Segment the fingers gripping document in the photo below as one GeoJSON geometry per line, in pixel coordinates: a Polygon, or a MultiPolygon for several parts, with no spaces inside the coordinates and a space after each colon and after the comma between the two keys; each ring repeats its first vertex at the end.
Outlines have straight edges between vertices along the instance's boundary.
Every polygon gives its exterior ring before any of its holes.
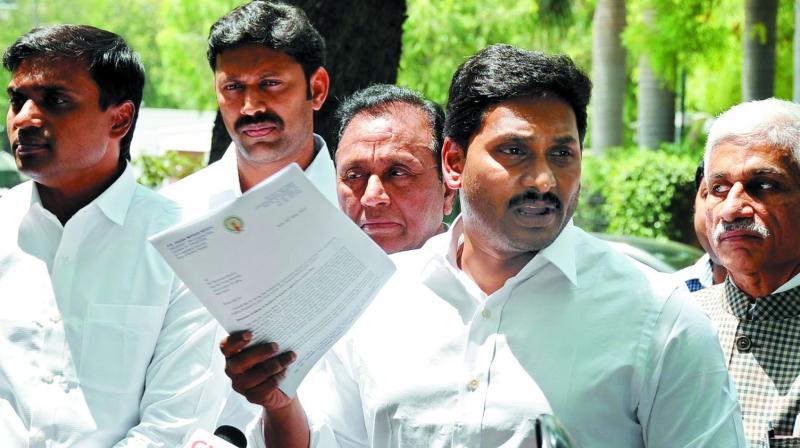
{"type": "Polygon", "coordinates": [[[276,341],[283,351],[295,351],[297,359],[288,370],[280,389],[294,397],[298,385],[318,359],[350,328],[394,271],[394,265],[380,248],[314,187],[296,164],[292,164],[230,203],[196,220],[173,227],[150,238],[151,242],[189,288],[228,332],[249,329],[253,334],[253,343],[276,341]]]}

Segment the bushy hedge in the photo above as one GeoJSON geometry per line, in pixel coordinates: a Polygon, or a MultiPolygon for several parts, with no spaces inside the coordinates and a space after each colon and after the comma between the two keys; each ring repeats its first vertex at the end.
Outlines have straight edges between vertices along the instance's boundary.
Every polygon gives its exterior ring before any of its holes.
{"type": "Polygon", "coordinates": [[[695,240],[692,222],[694,195],[694,174],[701,157],[701,149],[667,145],[658,150],[634,148],[622,148],[608,151],[607,155],[598,158],[585,151],[583,161],[581,201],[575,215],[576,224],[590,231],[667,239],[689,243],[695,240]]]}
{"type": "Polygon", "coordinates": [[[139,171],[138,182],[150,188],[157,189],[161,187],[166,183],[175,181],[189,175],[205,166],[205,161],[201,158],[193,157],[173,151],[168,151],[161,155],[143,155],[133,160],[133,163],[139,171]]]}

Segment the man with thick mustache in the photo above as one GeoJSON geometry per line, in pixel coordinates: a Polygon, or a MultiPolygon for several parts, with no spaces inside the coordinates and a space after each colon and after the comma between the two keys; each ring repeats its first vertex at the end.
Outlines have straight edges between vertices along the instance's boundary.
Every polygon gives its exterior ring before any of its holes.
{"type": "Polygon", "coordinates": [[[700,303],[718,327],[720,341],[742,408],[746,435],[752,447],[781,446],[800,446],[800,292],[800,105],[775,99],[739,104],[721,115],[711,128],[705,151],[706,180],[709,192],[706,199],[707,225],[713,250],[728,271],[728,278],[721,284],[695,293],[700,303]]]}
{"type": "Polygon", "coordinates": [[[583,138],[586,134],[590,81],[566,56],[550,56],[496,44],[467,59],[456,71],[450,88],[442,158],[446,185],[461,190],[462,214],[446,233],[431,238],[421,249],[393,254],[397,272],[354,326],[323,359],[306,382],[313,387],[297,399],[285,396],[277,387],[292,359],[263,362],[263,371],[239,376],[248,366],[281,350],[269,344],[257,352],[240,351],[246,340],[234,335],[223,344],[234,388],[265,407],[264,434],[276,447],[307,446],[309,432],[302,409],[318,413],[340,447],[536,446],[535,419],[543,412],[554,412],[580,445],[587,447],[744,447],[740,413],[712,324],[682,288],[649,280],[628,258],[574,226],[571,219],[578,201],[583,138]]]}
{"type": "Polygon", "coordinates": [[[301,9],[284,3],[258,0],[239,6],[221,18],[211,27],[208,44],[208,61],[214,73],[216,98],[226,127],[233,141],[221,160],[162,190],[162,194],[177,201],[183,208],[184,219],[191,219],[233,199],[291,163],[297,163],[316,187],[333,203],[337,205],[335,170],[325,141],[313,132],[313,112],[321,108],[328,94],[329,78],[325,67],[325,43],[301,9]]]}

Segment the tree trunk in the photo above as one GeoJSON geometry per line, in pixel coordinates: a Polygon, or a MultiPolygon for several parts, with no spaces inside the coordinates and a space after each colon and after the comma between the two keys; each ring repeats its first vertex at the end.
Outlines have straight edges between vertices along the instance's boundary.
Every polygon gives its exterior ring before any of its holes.
{"type": "Polygon", "coordinates": [[[622,44],[620,34],[624,29],[626,21],[625,0],[597,0],[593,21],[592,78],[594,84],[592,106],[591,146],[593,151],[598,154],[610,147],[621,145],[623,140],[623,110],[626,81],[626,52],[622,44]]]}
{"type": "Polygon", "coordinates": [[[745,9],[745,29],[743,41],[742,92],[745,101],[769,98],[774,95],[776,21],[777,16],[778,0],[746,0],[745,9]]]}
{"type": "Polygon", "coordinates": [[[325,40],[327,47],[327,69],[330,73],[331,85],[330,93],[323,107],[315,116],[315,132],[323,137],[332,152],[338,142],[337,131],[334,114],[341,100],[358,90],[376,83],[395,84],[402,46],[402,29],[406,16],[406,4],[404,0],[387,0],[380,2],[372,0],[338,0],[334,3],[326,0],[295,0],[290,2],[302,7],[325,40]]]}
{"type": "Polygon", "coordinates": [[[655,149],[662,144],[674,141],[675,131],[675,105],[676,95],[673,87],[665,84],[652,69],[646,56],[641,56],[639,63],[638,98],[637,139],[640,146],[655,149]]]}
{"type": "Polygon", "coordinates": [[[795,0],[794,5],[794,13],[795,25],[793,49],[793,101],[796,103],[800,103],[800,0],[795,0]]]}
{"type": "MultiPolygon", "coordinates": [[[[406,5],[404,0],[388,0],[380,2],[369,0],[338,0],[334,3],[322,0],[296,0],[288,2],[301,7],[326,41],[327,55],[326,68],[330,75],[331,85],[328,97],[323,107],[314,117],[314,131],[325,139],[331,153],[338,142],[334,113],[341,100],[356,91],[375,83],[395,84],[402,45],[402,29],[406,16],[406,5]]],[[[211,141],[223,143],[224,139],[215,137],[221,132],[227,134],[219,119],[211,141]]],[[[212,154],[222,154],[230,142],[229,138],[220,153],[212,144],[212,154]]]]}

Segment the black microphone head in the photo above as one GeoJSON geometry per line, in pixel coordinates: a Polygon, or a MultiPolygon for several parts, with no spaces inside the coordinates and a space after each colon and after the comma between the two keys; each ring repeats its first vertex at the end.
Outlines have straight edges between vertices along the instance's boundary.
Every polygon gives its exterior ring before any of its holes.
{"type": "Polygon", "coordinates": [[[247,440],[244,434],[238,429],[232,426],[222,425],[215,430],[213,434],[221,439],[226,441],[239,448],[247,448],[247,440]]]}

